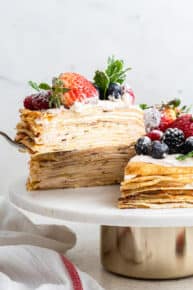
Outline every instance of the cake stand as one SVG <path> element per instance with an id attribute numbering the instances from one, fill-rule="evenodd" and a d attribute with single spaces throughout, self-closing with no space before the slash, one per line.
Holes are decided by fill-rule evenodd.
<path id="1" fill-rule="evenodd" d="M 23 178 L 13 183 L 9 190 L 9 197 L 11 202 L 19 208 L 41 215 L 65 221 L 88 223 L 92 223 L 101 225 L 101 261 L 105 269 L 111 272 L 129 277 L 152 279 L 163 279 L 178 278 L 193 275 L 193 209 L 164 209 L 160 210 L 142 209 L 137 209 L 121 210 L 116 207 L 117 199 L 119 195 L 119 186 L 107 186 L 84 188 L 51 190 L 27 192 L 25 188 L 25 179 Z"/>

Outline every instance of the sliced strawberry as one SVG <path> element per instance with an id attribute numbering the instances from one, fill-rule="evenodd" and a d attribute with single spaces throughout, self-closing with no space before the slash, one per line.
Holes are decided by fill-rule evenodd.
<path id="1" fill-rule="evenodd" d="M 81 75 L 76 73 L 64 73 L 59 76 L 59 78 L 62 82 L 64 87 L 68 89 L 68 91 L 64 93 L 63 94 L 61 98 L 63 104 L 68 108 L 72 106 L 75 101 L 83 102 L 88 103 L 90 98 L 95 98 L 99 96 L 98 91 L 91 82 Z"/>
<path id="2" fill-rule="evenodd" d="M 176 110 L 172 108 L 167 107 L 163 109 L 161 113 L 161 117 L 160 124 L 158 128 L 160 130 L 163 132 L 165 132 L 165 130 L 169 128 L 172 123 L 173 123 L 176 118 Z"/>

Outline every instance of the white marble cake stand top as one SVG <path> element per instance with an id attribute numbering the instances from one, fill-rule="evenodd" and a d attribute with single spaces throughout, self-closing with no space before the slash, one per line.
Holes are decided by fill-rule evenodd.
<path id="1" fill-rule="evenodd" d="M 119 191 L 119 186 L 115 185 L 110 186 L 92 187 L 87 188 L 65 189 L 39 191 L 27 192 L 25 186 L 25 177 L 12 183 L 9 190 L 9 197 L 11 202 L 20 208 L 38 214 L 49 217 L 66 221 L 89 223 L 104 225 L 123 226 L 148 227 L 162 227 L 193 226 L 193 209 L 164 209 L 160 210 L 154 209 L 135 209 L 121 210 L 116 207 L 117 200 L 120 194 Z"/>

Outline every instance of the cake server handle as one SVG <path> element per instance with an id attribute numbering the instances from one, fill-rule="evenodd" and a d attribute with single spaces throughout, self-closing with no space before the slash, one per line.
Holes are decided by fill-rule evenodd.
<path id="1" fill-rule="evenodd" d="M 1 131 L 0 130 L 0 135 L 4 137 L 9 144 L 20 149 L 26 149 L 26 146 L 22 144 L 17 142 L 7 135 L 5 132 Z"/>

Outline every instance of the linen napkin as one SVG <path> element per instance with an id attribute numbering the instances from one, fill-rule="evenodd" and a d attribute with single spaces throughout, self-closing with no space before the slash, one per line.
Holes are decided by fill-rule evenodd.
<path id="1" fill-rule="evenodd" d="M 30 290 L 34 289 L 43 290 L 97 290 L 103 289 L 97 284 L 97 282 L 85 273 L 76 268 L 63 254 L 64 253 L 75 245 L 76 241 L 75 235 L 70 229 L 65 226 L 49 225 L 35 225 L 24 215 L 9 203 L 6 201 L 0 201 L 0 290 Z"/>

